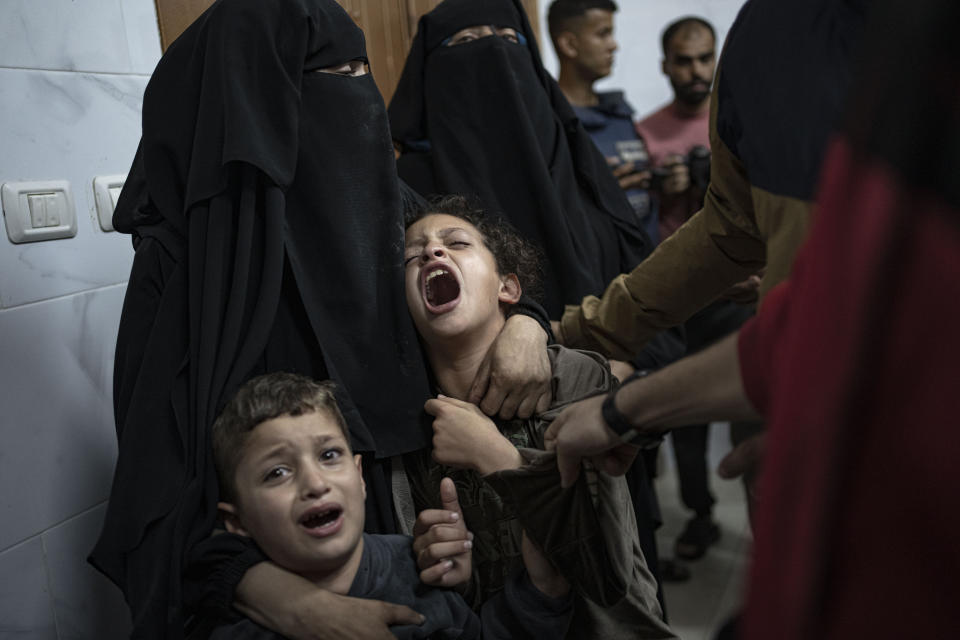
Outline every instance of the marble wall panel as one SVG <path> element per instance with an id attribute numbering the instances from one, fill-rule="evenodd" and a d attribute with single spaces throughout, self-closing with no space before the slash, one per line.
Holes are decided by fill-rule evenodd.
<path id="1" fill-rule="evenodd" d="M 142 96 L 148 77 L 0 69 L 0 137 L 3 141 L 0 156 L 0 182 L 8 182 L 65 179 L 71 183 L 78 220 L 78 233 L 74 238 L 15 245 L 10 242 L 4 229 L 0 229 L 0 309 L 123 282 L 127 279 L 133 254 L 129 236 L 101 230 L 97 221 L 92 184 L 93 178 L 100 175 L 125 174 L 128 170 L 139 140 Z"/>
<path id="2" fill-rule="evenodd" d="M 58 640 L 50 594 L 48 588 L 41 538 L 35 537 L 0 553 L 0 640 Z"/>
<path id="3" fill-rule="evenodd" d="M 52 0 L 4 0 L 4 20 L 0 22 L 0 67 L 117 73 L 150 74 L 160 55 L 160 41 L 154 0 L 106 0 L 88 1 Z"/>
<path id="4" fill-rule="evenodd" d="M 131 626 L 129 613 L 121 593 L 115 585 L 86 562 L 86 557 L 95 543 L 106 511 L 106 505 L 102 504 L 42 533 L 50 589 L 58 630 L 59 640 L 82 640 L 88 638 L 103 640 L 120 640 L 129 636 Z"/>
<path id="5" fill-rule="evenodd" d="M 12 546 L 108 499 L 116 453 L 116 440 L 112 408 L 112 377 L 113 355 L 125 286 L 119 285 L 0 312 L 0 406 L 4 407 L 0 431 L 0 550 Z"/>
<path id="6" fill-rule="evenodd" d="M 37 69 L 95 71 L 117 73 L 130 73 L 132 69 L 120 0 L 73 1 L 67 0 L 4 0 L 3 7 L 4 18 L 0 22 L 0 66 Z"/>

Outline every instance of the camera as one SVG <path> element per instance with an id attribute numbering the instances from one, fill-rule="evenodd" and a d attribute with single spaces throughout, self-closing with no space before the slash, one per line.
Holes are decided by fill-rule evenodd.
<path id="1" fill-rule="evenodd" d="M 702 145 L 695 145 L 690 150 L 680 161 L 672 165 L 651 168 L 651 176 L 650 189 L 656 191 L 662 191 L 663 181 L 672 174 L 673 167 L 677 164 L 683 164 L 687 166 L 691 186 L 699 190 L 705 190 L 710 178 L 710 168 L 711 154 L 709 149 Z"/>

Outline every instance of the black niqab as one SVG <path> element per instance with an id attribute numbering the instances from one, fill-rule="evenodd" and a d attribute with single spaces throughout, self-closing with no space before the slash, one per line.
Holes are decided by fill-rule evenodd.
<path id="1" fill-rule="evenodd" d="M 422 448 L 430 441 L 421 424 L 422 402 L 430 393 L 417 341 L 403 298 L 401 201 L 384 107 L 371 75 L 353 78 L 314 71 L 366 56 L 362 32 L 333 0 L 219 0 L 174 42 L 159 63 L 144 95 L 142 140 L 115 215 L 115 229 L 133 234 L 137 249 L 121 320 L 115 364 L 115 409 L 119 441 L 119 455 L 106 522 L 90 560 L 123 588 L 134 615 L 135 636 L 177 637 L 183 625 L 179 582 L 186 552 L 209 535 L 215 519 L 217 490 L 208 437 L 210 425 L 235 389 L 252 375 L 280 369 L 338 380 L 344 392 L 337 398 L 348 422 L 355 449 L 382 458 Z M 382 469 L 368 470 L 368 526 L 392 523 L 389 488 Z"/>
<path id="2" fill-rule="evenodd" d="M 470 194 L 477 196 L 488 209 L 504 213 L 517 229 L 543 249 L 547 259 L 545 271 L 546 310 L 553 317 L 559 317 L 564 304 L 578 304 L 584 296 L 600 294 L 614 277 L 632 268 L 648 255 L 653 247 L 605 162 L 557 86 L 543 68 L 530 25 L 519 3 L 514 0 L 447 0 L 420 19 L 418 31 L 389 111 L 394 138 L 404 152 L 397 164 L 400 176 L 421 192 Z M 491 36 L 448 48 L 441 43 L 459 30 L 472 25 L 511 27 L 526 38 L 526 45 Z"/>

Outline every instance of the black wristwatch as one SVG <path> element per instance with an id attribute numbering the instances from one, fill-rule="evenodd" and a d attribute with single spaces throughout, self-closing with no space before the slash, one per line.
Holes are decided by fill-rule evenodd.
<path id="1" fill-rule="evenodd" d="M 637 445 L 643 448 L 651 448 L 661 443 L 664 437 L 662 433 L 655 434 L 643 433 L 631 424 L 628 420 L 617 408 L 615 404 L 615 396 L 621 387 L 617 387 L 608 393 L 602 405 L 601 411 L 603 419 L 607 426 L 617 434 L 623 442 Z M 637 377 L 642 377 L 650 371 L 642 371 Z"/>
<path id="2" fill-rule="evenodd" d="M 630 442 L 638 436 L 639 432 L 630 424 L 625 416 L 618 410 L 615 404 L 615 396 L 619 388 L 610 391 L 607 395 L 602 405 L 602 417 L 607 426 L 619 436 L 623 442 Z"/>

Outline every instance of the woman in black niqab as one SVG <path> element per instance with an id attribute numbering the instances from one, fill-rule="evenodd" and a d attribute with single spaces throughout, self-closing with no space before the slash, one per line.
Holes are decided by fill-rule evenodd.
<path id="1" fill-rule="evenodd" d="M 389 108 L 392 133 L 402 153 L 397 165 L 401 177 L 421 193 L 456 193 L 476 195 L 489 210 L 503 212 L 517 229 L 543 249 L 547 259 L 545 267 L 545 306 L 550 317 L 560 317 L 564 304 L 579 304 L 583 296 L 600 294 L 614 277 L 629 270 L 650 253 L 653 247 L 605 162 L 553 80 L 543 68 L 532 29 L 518 0 L 447 0 L 422 17 L 399 84 Z M 487 37 L 449 47 L 444 42 L 457 31 L 477 24 L 513 28 L 522 37 L 518 44 L 499 37 Z"/>
<path id="2" fill-rule="evenodd" d="M 354 448 L 364 454 L 368 531 L 393 531 L 389 471 L 378 461 L 427 446 L 429 434 L 421 427 L 422 402 L 430 393 L 416 337 L 403 299 L 401 199 L 383 101 L 370 75 L 354 77 L 317 71 L 366 57 L 362 32 L 333 0 L 219 0 L 174 42 L 158 64 L 144 96 L 142 140 L 113 220 L 116 230 L 133 234 L 136 252 L 121 319 L 116 355 L 114 400 L 119 442 L 119 456 L 106 521 L 90 560 L 123 589 L 133 613 L 136 637 L 178 637 L 182 632 L 181 575 L 189 550 L 208 537 L 215 521 L 217 487 L 207 434 L 216 415 L 239 385 L 253 375 L 283 369 L 338 381 L 343 391 L 337 399 L 349 424 Z"/>

